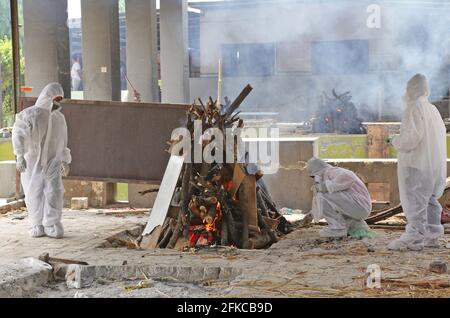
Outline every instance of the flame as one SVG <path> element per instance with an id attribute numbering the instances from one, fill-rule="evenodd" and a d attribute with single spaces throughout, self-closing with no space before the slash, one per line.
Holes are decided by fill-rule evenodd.
<path id="1" fill-rule="evenodd" d="M 211 224 L 205 224 L 205 227 L 206 231 L 211 233 L 216 232 L 218 236 L 219 234 L 220 236 L 220 231 L 217 227 L 217 226 L 222 218 L 222 213 L 221 206 L 220 202 L 217 202 L 216 207 L 216 214 L 214 220 Z"/>

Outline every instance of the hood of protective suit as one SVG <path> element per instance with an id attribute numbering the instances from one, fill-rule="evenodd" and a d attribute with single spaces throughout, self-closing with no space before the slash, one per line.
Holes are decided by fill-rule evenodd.
<path id="1" fill-rule="evenodd" d="M 406 93 L 404 99 L 406 103 L 416 102 L 417 101 L 422 98 L 423 100 L 423 98 L 427 99 L 430 94 L 430 90 L 428 82 L 426 77 L 422 74 L 416 74 L 409 80 L 407 84 Z"/>
<path id="2" fill-rule="evenodd" d="M 332 166 L 320 159 L 313 157 L 307 163 L 307 172 L 310 177 L 312 177 L 318 175 L 323 171 L 327 169 L 332 168 Z"/>
<path id="3" fill-rule="evenodd" d="M 43 89 L 38 98 L 35 105 L 36 107 L 46 109 L 50 111 L 52 110 L 53 104 L 53 99 L 57 97 L 64 97 L 64 92 L 62 86 L 58 83 L 50 83 Z"/>

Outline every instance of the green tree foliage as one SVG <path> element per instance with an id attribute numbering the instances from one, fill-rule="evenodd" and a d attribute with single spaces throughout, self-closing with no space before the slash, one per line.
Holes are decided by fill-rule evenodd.
<path id="1" fill-rule="evenodd" d="M 124 13 L 125 11 L 125 0 L 121 0 L 117 1 L 119 2 L 119 13 Z"/>
<path id="2" fill-rule="evenodd" d="M 2 78 L 0 89 L 1 89 L 3 122 L 0 123 L 0 127 L 7 125 L 12 123 L 13 115 L 14 111 L 12 105 L 13 107 L 13 84 L 12 80 L 13 76 L 12 71 L 13 71 L 12 62 L 12 41 L 5 36 L 3 39 L 0 39 L 0 58 L 1 80 Z"/>
<path id="3" fill-rule="evenodd" d="M 0 123 L 0 127 L 5 126 L 9 126 L 13 124 L 14 117 L 13 96 L 13 76 L 12 53 L 12 41 L 5 36 L 3 39 L 0 39 L 0 57 L 1 79 L 1 84 L 0 88 L 3 102 L 2 103 L 3 122 Z M 21 71 L 21 82 L 23 82 L 24 59 L 21 55 L 20 67 Z"/>
<path id="4" fill-rule="evenodd" d="M 11 25 L 9 0 L 0 0 L 0 91 L 1 95 L 0 104 L 0 128 L 4 126 L 9 126 L 13 124 L 14 117 L 13 92 L 13 69 L 12 52 L 11 29 Z M 21 83 L 23 83 L 24 61 L 22 49 L 21 51 L 21 59 L 20 63 L 21 77 Z M 19 10 L 19 24 L 23 25 L 22 5 L 22 1 L 18 0 Z M 20 37 L 21 47 L 23 43 L 23 33 L 21 33 Z"/>

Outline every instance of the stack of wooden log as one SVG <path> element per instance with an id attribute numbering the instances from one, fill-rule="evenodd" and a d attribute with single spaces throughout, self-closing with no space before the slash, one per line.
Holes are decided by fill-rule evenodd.
<path id="1" fill-rule="evenodd" d="M 168 215 L 162 227 L 157 246 L 161 248 L 200 247 L 219 245 L 250 249 L 265 248 L 278 241 L 280 237 L 292 230 L 291 224 L 280 214 L 267 189 L 262 179 L 263 173 L 257 169 L 249 169 L 250 164 L 237 161 L 237 139 L 235 139 L 234 158 L 232 163 L 228 160 L 221 162 L 184 163 Z M 227 129 L 236 130 L 243 128 L 244 123 L 236 111 L 252 89 L 249 84 L 232 103 L 226 98 L 227 105 L 221 105 L 211 98 L 205 103 L 199 99 L 192 105 L 187 113 L 187 130 L 194 136 L 194 121 L 202 121 L 202 135 L 210 128 L 220 129 L 224 136 Z M 223 158 L 226 158 L 225 139 L 223 148 L 214 147 L 212 151 L 224 151 Z M 201 141 L 204 150 L 214 139 Z M 194 137 L 191 142 L 191 148 L 194 149 Z M 172 146 L 178 141 L 172 141 L 168 143 Z M 241 138 L 237 133 L 235 138 Z"/>

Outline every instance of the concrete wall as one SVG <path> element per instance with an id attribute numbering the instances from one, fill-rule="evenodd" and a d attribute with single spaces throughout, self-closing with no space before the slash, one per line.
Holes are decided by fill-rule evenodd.
<path id="1" fill-rule="evenodd" d="M 400 203 L 398 188 L 397 167 L 397 159 L 344 159 L 339 160 L 331 159 L 326 161 L 335 166 L 351 170 L 370 188 L 371 188 L 369 184 L 387 184 L 389 189 L 388 201 L 392 207 Z M 371 193 L 372 197 L 375 194 Z"/>
<path id="2" fill-rule="evenodd" d="M 0 183 L 0 198 L 9 198 L 15 196 L 16 186 L 16 165 L 15 161 L 0 161 L 0 174 L 1 178 Z"/>
<path id="3" fill-rule="evenodd" d="M 128 184 L 128 201 L 130 206 L 134 208 L 152 208 L 158 192 L 143 195 L 139 194 L 139 192 L 151 189 L 158 189 L 160 186 L 141 184 Z"/>
<path id="4" fill-rule="evenodd" d="M 305 169 L 307 160 L 314 156 L 318 155 L 318 138 L 280 138 L 280 166 L 279 170 L 276 174 L 264 175 L 264 181 L 268 188 L 273 199 L 279 208 L 284 207 L 288 207 L 306 210 L 310 210 L 312 199 L 310 188 L 312 187 L 312 180 L 307 174 Z"/>
<path id="5" fill-rule="evenodd" d="M 88 201 L 89 207 L 101 208 L 106 206 L 109 203 L 113 202 L 114 191 L 113 187 L 111 183 L 101 182 L 86 181 L 72 180 L 64 180 L 65 193 L 64 194 L 64 207 L 70 207 L 72 197 L 88 197 Z"/>

